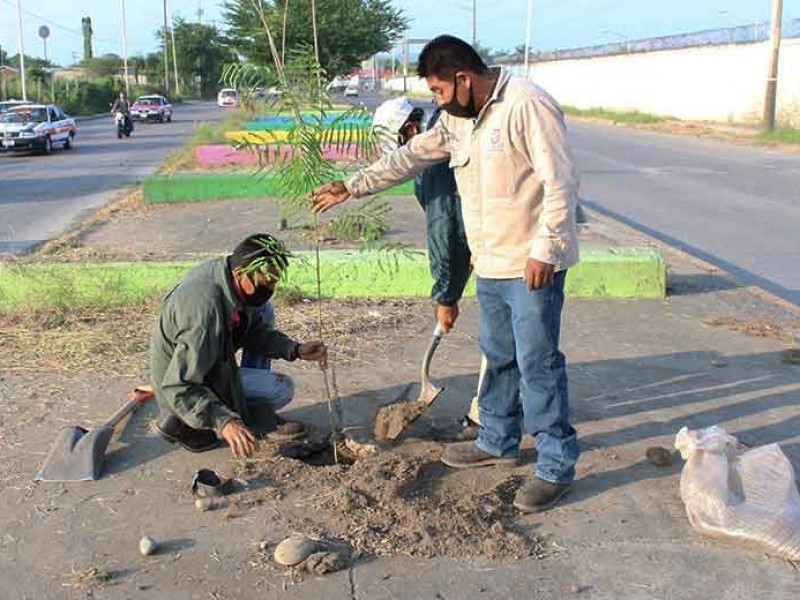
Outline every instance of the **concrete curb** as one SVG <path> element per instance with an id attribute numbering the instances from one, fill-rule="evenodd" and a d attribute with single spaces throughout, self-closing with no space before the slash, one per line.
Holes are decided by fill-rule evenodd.
<path id="1" fill-rule="evenodd" d="M 151 204 L 197 202 L 218 200 L 266 197 L 278 197 L 281 195 L 275 173 L 225 173 L 223 174 L 206 174 L 158 175 L 146 178 L 142 183 L 144 201 Z M 407 182 L 385 192 L 381 195 L 394 196 L 413 195 L 413 182 Z"/>
<path id="2" fill-rule="evenodd" d="M 173 263 L 100 263 L 80 264 L 72 263 L 36 264 L 0 267 L 0 310 L 12 310 L 19 307 L 32 308 L 31 299 L 36 298 L 46 306 L 59 303 L 69 306 L 102 306 L 134 304 L 154 295 L 164 293 L 195 263 L 177 262 Z M 422 251 L 389 254 L 385 251 L 322 251 L 321 271 L 323 296 L 331 298 L 356 297 L 366 298 L 401 297 L 429 297 L 432 285 L 427 258 Z M 569 271 L 566 288 L 567 295 L 576 298 L 663 298 L 666 290 L 666 268 L 662 257 L 650 249 L 589 249 L 584 251 L 581 263 Z M 312 253 L 298 253 L 284 285 L 296 288 L 309 297 L 316 296 L 315 271 Z M 465 296 L 475 296 L 475 278 L 468 285 Z"/>

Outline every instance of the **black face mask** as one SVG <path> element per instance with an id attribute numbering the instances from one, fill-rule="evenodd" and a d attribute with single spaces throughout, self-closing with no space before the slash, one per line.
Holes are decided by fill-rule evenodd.
<path id="1" fill-rule="evenodd" d="M 445 104 L 441 105 L 441 108 L 453 116 L 461 118 L 475 118 L 477 115 L 475 109 L 475 103 L 472 88 L 470 88 L 470 94 L 469 103 L 465 107 L 458 102 L 457 95 L 457 89 L 458 83 L 457 76 L 454 76 L 454 86 L 453 97 L 451 101 Z"/>
<path id="2" fill-rule="evenodd" d="M 250 307 L 257 307 L 261 306 L 271 299 L 275 289 L 261 286 L 257 286 L 252 294 L 245 295 L 243 302 Z"/>

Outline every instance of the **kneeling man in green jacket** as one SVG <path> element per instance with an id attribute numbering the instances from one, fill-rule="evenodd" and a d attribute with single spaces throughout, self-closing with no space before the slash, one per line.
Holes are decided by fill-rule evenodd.
<path id="1" fill-rule="evenodd" d="M 166 439 L 191 451 L 200 452 L 217 447 L 223 439 L 236 457 L 250 456 L 257 447 L 256 435 L 270 433 L 285 437 L 299 437 L 305 432 L 300 423 L 283 420 L 276 412 L 292 399 L 295 386 L 289 377 L 269 370 L 269 359 L 317 361 L 326 366 L 328 348 L 319 340 L 301 344 L 273 328 L 269 300 L 288 265 L 290 254 L 279 240 L 268 234 L 259 233 L 250 236 L 239 244 L 229 256 L 208 260 L 195 267 L 166 295 L 151 338 L 150 355 L 151 378 L 161 412 L 155 428 Z M 264 356 L 267 368 L 238 367 L 235 354 L 240 348 L 246 353 Z"/>

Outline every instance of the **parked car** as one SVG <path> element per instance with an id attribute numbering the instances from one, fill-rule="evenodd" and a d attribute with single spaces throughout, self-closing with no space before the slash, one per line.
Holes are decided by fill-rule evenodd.
<path id="1" fill-rule="evenodd" d="M 0 102 L 0 115 L 6 112 L 15 106 L 23 106 L 31 103 L 29 101 L 15 100 L 8 100 L 6 101 Z"/>
<path id="2" fill-rule="evenodd" d="M 359 90 L 357 86 L 351 84 L 347 86 L 344 92 L 344 96 L 347 97 L 358 97 L 359 93 Z"/>
<path id="3" fill-rule="evenodd" d="M 154 121 L 163 123 L 172 121 L 173 107 L 165 97 L 158 95 L 149 95 L 137 98 L 131 107 L 130 111 L 132 120 L 147 121 Z"/>
<path id="4" fill-rule="evenodd" d="M 49 154 L 55 145 L 62 145 L 66 149 L 73 148 L 77 131 L 75 120 L 64 114 L 58 106 L 51 104 L 26 104 L 12 107 L 6 112 L 0 115 L 0 151 L 36 151 Z"/>
<path id="5" fill-rule="evenodd" d="M 223 107 L 239 107 L 239 98 L 238 93 L 235 89 L 231 88 L 222 88 L 218 94 L 217 100 L 218 106 Z"/>

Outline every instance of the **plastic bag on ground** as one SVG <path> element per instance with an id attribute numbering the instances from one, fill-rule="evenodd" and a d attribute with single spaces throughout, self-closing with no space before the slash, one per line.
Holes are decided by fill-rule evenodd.
<path id="1" fill-rule="evenodd" d="M 681 475 L 680 492 L 691 525 L 702 533 L 717 538 L 730 540 L 752 549 L 793 561 L 800 560 L 800 499 L 791 462 L 776 443 L 753 449 L 741 449 L 736 439 L 718 425 L 706 429 L 690 431 L 685 426 L 676 435 L 675 445 L 686 462 Z"/>

